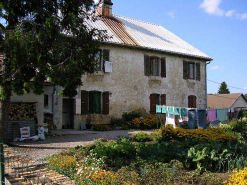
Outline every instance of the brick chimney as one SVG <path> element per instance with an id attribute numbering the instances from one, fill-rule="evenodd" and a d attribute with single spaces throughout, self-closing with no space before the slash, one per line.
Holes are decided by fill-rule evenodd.
<path id="1" fill-rule="evenodd" d="M 108 17 L 112 17 L 112 8 L 113 2 L 112 4 L 111 0 L 101 0 L 98 5 L 98 9 L 97 9 L 100 15 Z"/>

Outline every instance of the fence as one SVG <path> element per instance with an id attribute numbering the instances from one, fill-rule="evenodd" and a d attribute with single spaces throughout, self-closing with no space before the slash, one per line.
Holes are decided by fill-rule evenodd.
<path id="1" fill-rule="evenodd" d="M 37 160 L 33 159 L 29 156 L 23 153 L 16 151 L 12 148 L 6 145 L 4 145 L 2 140 L 0 137 L 0 142 L 1 168 L 1 184 L 6 185 L 4 184 L 22 185 L 26 184 L 27 185 L 39 184 L 42 185 L 47 184 L 51 185 L 56 184 L 62 184 L 75 185 L 76 183 L 67 177 L 64 176 L 59 174 L 58 172 L 51 170 L 47 168 L 47 162 L 43 160 Z M 5 183 L 5 179 L 6 177 L 6 181 Z"/>

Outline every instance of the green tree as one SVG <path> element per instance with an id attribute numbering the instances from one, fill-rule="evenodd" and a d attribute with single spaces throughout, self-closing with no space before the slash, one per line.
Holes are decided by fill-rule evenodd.
<path id="1" fill-rule="evenodd" d="M 11 93 L 13 91 L 19 95 L 32 91 L 36 94 L 43 94 L 43 89 L 44 81 L 48 79 L 55 85 L 61 86 L 65 89 L 61 93 L 62 95 L 70 98 L 75 96 L 77 87 L 82 85 L 81 76 L 86 73 L 94 73 L 94 66 L 92 62 L 102 41 L 107 38 L 105 32 L 90 27 L 86 22 L 97 20 L 93 10 L 93 0 L 1 0 L 0 5 L 0 53 L 4 54 L 4 59 L 0 67 L 0 136 L 5 138 L 6 142 L 7 134 L 7 121 L 8 117 Z"/>
<path id="2" fill-rule="evenodd" d="M 227 89 L 227 85 L 226 82 L 222 82 L 219 88 L 218 93 L 219 94 L 230 94 L 230 92 L 228 88 Z"/>
<path id="3" fill-rule="evenodd" d="M 247 93 L 244 95 L 247 100 Z"/>

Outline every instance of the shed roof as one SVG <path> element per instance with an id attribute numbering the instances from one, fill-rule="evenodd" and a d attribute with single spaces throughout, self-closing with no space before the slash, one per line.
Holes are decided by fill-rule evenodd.
<path id="1" fill-rule="evenodd" d="M 245 100 L 246 100 L 242 93 L 233 93 L 231 94 L 211 94 L 207 95 L 207 101 L 208 107 L 213 108 L 228 108 L 232 107 L 233 104 L 237 101 L 240 96 L 243 96 Z"/>
<path id="2" fill-rule="evenodd" d="M 100 19 L 94 22 L 89 23 L 92 28 L 96 28 L 100 30 L 107 30 L 107 35 L 111 37 L 111 38 L 104 42 L 108 43 L 136 47 L 153 50 L 185 56 L 191 57 L 200 58 L 207 61 L 213 60 L 207 55 L 202 52 L 186 42 L 174 34 L 163 27 L 162 26 L 137 20 L 117 15 L 112 15 L 112 17 L 108 17 L 100 16 Z"/>

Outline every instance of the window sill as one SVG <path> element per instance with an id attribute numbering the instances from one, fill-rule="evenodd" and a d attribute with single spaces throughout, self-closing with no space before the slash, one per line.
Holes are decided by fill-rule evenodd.
<path id="1" fill-rule="evenodd" d="M 149 80 L 157 81 L 161 81 L 162 79 L 162 77 L 158 76 L 149 76 Z"/>

